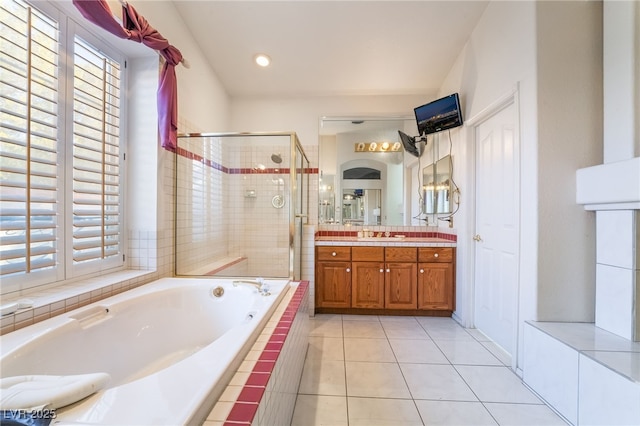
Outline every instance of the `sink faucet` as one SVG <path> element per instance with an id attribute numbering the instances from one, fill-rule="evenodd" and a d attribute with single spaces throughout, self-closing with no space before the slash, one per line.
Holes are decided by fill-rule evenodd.
<path id="1" fill-rule="evenodd" d="M 241 279 L 232 281 L 234 287 L 240 284 L 246 284 L 254 286 L 257 288 L 259 293 L 263 296 L 268 296 L 271 294 L 269 290 L 270 290 L 268 285 L 263 278 L 258 278 L 254 280 L 246 279 Z"/>

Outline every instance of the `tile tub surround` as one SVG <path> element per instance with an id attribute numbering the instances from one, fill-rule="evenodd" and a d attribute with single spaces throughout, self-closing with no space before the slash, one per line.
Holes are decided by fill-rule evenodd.
<path id="1" fill-rule="evenodd" d="M 2 304 L 28 299 L 33 302 L 33 307 L 18 310 L 14 313 L 2 316 L 0 336 L 50 318 L 140 286 L 158 279 L 157 271 L 126 270 L 62 285 L 49 286 L 42 288 L 36 288 L 22 295 L 2 297 Z"/>
<path id="2" fill-rule="evenodd" d="M 209 415 L 204 425 L 244 425 L 267 426 L 281 424 L 289 424 L 292 416 L 308 343 L 309 327 L 309 283 L 305 281 L 292 284 L 292 288 L 281 303 L 257 340 Z"/>
<path id="3" fill-rule="evenodd" d="M 525 324 L 525 353 L 523 371 L 523 381 L 572 424 L 640 424 L 640 343 L 630 341 L 589 323 L 571 323 L 537 322 L 530 321 Z"/>

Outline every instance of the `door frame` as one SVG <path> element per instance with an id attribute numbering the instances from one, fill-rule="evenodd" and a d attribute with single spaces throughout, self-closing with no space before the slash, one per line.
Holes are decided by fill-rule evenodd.
<path id="1" fill-rule="evenodd" d="M 468 162 L 469 178 L 469 186 L 472 190 L 470 213 L 467 218 L 467 226 L 470 231 L 471 236 L 476 234 L 477 215 L 476 206 L 477 163 L 476 150 L 477 139 L 476 135 L 478 127 L 490 118 L 513 104 L 514 110 L 514 144 L 518 146 L 517 158 L 519 183 L 521 189 L 521 173 L 522 167 L 520 125 L 520 93 L 519 82 L 508 92 L 504 94 L 466 121 L 467 133 L 467 139 L 469 143 L 469 158 Z M 517 274 L 518 278 L 514 295 L 515 316 L 513 324 L 512 336 L 514 341 L 511 357 L 511 369 L 517 372 L 518 368 L 517 364 L 519 348 L 520 326 L 520 282 L 522 237 L 521 222 L 522 195 L 519 189 L 518 194 L 518 258 L 517 262 L 518 268 Z M 466 286 L 465 309 L 468 314 L 466 323 L 470 327 L 475 328 L 475 299 L 476 253 L 475 244 L 472 239 L 468 238 L 470 246 L 468 251 L 469 257 L 466 280 L 470 284 Z"/>

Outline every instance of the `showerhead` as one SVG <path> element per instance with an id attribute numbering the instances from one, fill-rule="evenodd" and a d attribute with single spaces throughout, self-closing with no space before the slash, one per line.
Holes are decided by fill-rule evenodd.
<path id="1" fill-rule="evenodd" d="M 275 154 L 275 153 L 271 155 L 271 159 L 274 163 L 278 164 L 282 163 L 283 160 L 281 154 Z"/>

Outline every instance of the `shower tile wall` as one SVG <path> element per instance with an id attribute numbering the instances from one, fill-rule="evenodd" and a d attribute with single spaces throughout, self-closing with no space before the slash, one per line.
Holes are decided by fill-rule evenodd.
<path id="1" fill-rule="evenodd" d="M 179 274 L 206 270 L 211 260 L 242 256 L 247 258 L 249 276 L 287 276 L 289 261 L 289 171 L 288 167 L 289 137 L 280 138 L 281 143 L 276 145 L 266 143 L 263 137 L 256 140 L 235 137 L 219 140 L 196 138 L 183 138 L 179 140 L 177 195 L 179 221 L 176 225 L 178 240 L 177 250 Z M 285 202 L 282 208 L 275 208 L 272 203 L 273 196 L 284 195 Z M 270 159 L 273 153 L 282 154 L 283 160 L 281 164 L 276 164 Z"/>
<path id="2" fill-rule="evenodd" d="M 225 177 L 223 172 L 210 164 L 223 164 L 220 142 L 211 138 L 205 142 L 200 138 L 179 139 L 179 146 L 183 151 L 177 152 L 177 203 L 179 220 L 176 224 L 178 274 L 186 274 L 204 265 L 211 260 L 226 257 L 228 236 L 224 219 L 224 203 Z"/>
<path id="3" fill-rule="evenodd" d="M 229 251 L 235 255 L 242 255 L 248 258 L 248 270 L 250 276 L 287 276 L 289 268 L 289 212 L 290 204 L 289 154 L 288 136 L 285 144 L 268 145 L 263 141 L 252 142 L 252 146 L 236 144 L 233 150 L 229 149 L 231 158 L 228 164 L 233 171 L 229 174 L 228 195 L 225 201 L 231 203 L 227 212 L 231 234 L 233 235 L 229 242 Z M 284 205 L 280 208 L 273 207 L 272 200 L 277 195 L 284 195 Z M 282 155 L 283 160 L 281 164 L 275 164 L 270 160 L 273 153 Z"/>

